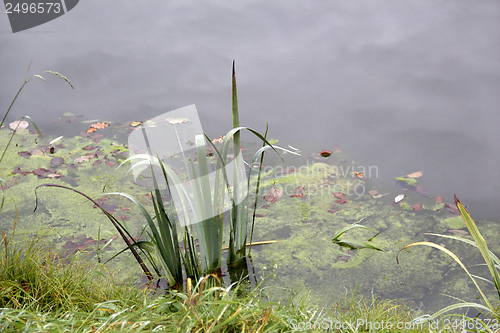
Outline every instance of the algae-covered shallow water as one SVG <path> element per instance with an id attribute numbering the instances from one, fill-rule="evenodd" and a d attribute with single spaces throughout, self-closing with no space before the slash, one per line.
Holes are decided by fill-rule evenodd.
<path id="1" fill-rule="evenodd" d="M 439 198 L 439 194 L 426 193 L 422 187 L 417 188 L 418 180 L 399 183 L 402 187 L 377 182 L 377 168 L 359 165 L 338 147 L 332 147 L 333 154 L 325 159 L 317 152 L 303 152 L 301 157 L 284 154 L 284 164 L 271 154 L 265 166 L 255 223 L 253 241 L 279 240 L 277 243 L 252 247 L 253 279 L 264 278 L 264 286 L 287 287 L 297 291 L 309 291 L 311 304 L 327 307 L 354 290 L 359 295 L 374 295 L 390 299 L 396 298 L 406 302 L 418 314 L 431 313 L 457 301 L 451 297 L 479 303 L 477 290 L 464 272 L 453 260 L 437 250 L 420 246 L 405 250 L 400 255 L 400 264 L 396 264 L 396 255 L 402 247 L 416 241 L 429 240 L 445 246 L 459 256 L 475 275 L 489 276 L 486 268 L 470 266 L 483 263 L 480 252 L 462 243 L 423 234 L 432 233 L 470 237 L 461 218 L 451 207 L 452 198 Z M 43 229 L 46 240 L 69 255 L 88 246 L 88 258 L 105 260 L 124 247 L 114 228 L 101 212 L 78 194 L 62 189 L 43 187 L 38 190 L 39 205 L 36 213 L 34 189 L 41 184 L 53 183 L 72 187 L 100 200 L 102 206 L 128 225 L 133 236 L 137 237 L 145 223 L 138 209 L 127 199 L 117 196 L 100 197 L 103 192 L 124 192 L 131 194 L 152 210 L 147 190 L 140 181 L 126 175 L 128 166 L 116 170 L 117 166 L 128 157 L 126 138 L 130 128 L 127 124 L 115 124 L 90 134 L 84 132 L 92 124 L 68 114 L 58 119 L 61 126 L 72 127 L 79 136 L 63 138 L 52 144 L 48 144 L 58 135 L 45 135 L 42 139 L 25 129 L 17 132 L 0 166 L 0 177 L 7 183 L 3 187 L 6 200 L 0 216 L 0 230 L 5 232 L 13 226 L 17 214 L 17 233 L 30 235 Z M 368 243 L 382 251 L 367 248 L 352 250 L 333 243 L 332 238 L 342 228 L 357 221 L 372 230 L 351 229 L 339 239 L 365 241 L 380 233 Z M 496 221 L 477 221 L 492 251 L 498 253 L 500 224 Z M 129 277 L 131 268 L 140 273 L 131 256 L 124 255 L 109 263 L 110 268 L 119 269 Z M 0 141 L 4 147 L 12 131 L 4 127 L 0 132 Z M 483 282 L 479 283 L 494 300 L 495 294 L 492 288 Z M 398 205 L 394 204 L 394 197 L 405 192 L 407 197 Z M 258 146 L 249 145 L 244 152 L 246 160 Z M 272 200 L 272 189 L 284 192 Z M 95 249 L 100 245 L 99 254 Z"/>

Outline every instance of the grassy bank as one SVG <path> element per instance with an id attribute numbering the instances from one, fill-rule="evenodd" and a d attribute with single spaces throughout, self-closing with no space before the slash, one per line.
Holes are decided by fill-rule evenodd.
<path id="1" fill-rule="evenodd" d="M 39 236 L 30 239 L 14 240 L 3 243 L 0 264 L 0 332 L 34 331 L 45 332 L 125 332 L 129 331 L 140 332 L 162 331 L 173 332 L 284 332 L 295 329 L 301 330 L 316 324 L 316 331 L 326 331 L 326 325 L 336 331 L 335 327 L 344 324 L 342 331 L 351 332 L 365 331 L 366 326 L 355 324 L 362 320 L 376 322 L 409 323 L 412 319 L 409 310 L 395 301 L 366 300 L 349 295 L 335 303 L 330 310 L 322 310 L 308 307 L 304 298 L 298 299 L 284 289 L 279 291 L 257 288 L 251 291 L 245 291 L 246 285 L 238 285 L 206 288 L 204 281 L 188 283 L 185 291 L 151 292 L 151 288 L 142 290 L 132 283 L 122 283 L 102 265 L 84 259 L 78 254 L 70 259 L 61 259 Z M 281 297 L 271 296 L 271 292 L 281 294 Z M 407 332 L 424 331 L 419 329 L 412 329 Z"/>

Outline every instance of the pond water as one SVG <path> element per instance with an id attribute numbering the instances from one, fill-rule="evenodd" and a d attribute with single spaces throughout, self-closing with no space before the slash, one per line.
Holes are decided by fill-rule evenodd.
<path id="1" fill-rule="evenodd" d="M 374 3 L 369 1 L 291 4 L 285 1 L 225 3 L 188 1 L 181 4 L 156 1 L 145 6 L 117 1 L 88 0 L 80 3 L 69 13 L 53 21 L 26 31 L 12 34 L 5 14 L 0 19 L 0 110 L 6 110 L 20 86 L 32 59 L 30 74 L 40 74 L 45 70 L 57 71 L 67 76 L 76 87 L 73 91 L 63 82 L 45 73 L 48 82 L 29 82 L 17 101 L 6 123 L 28 114 L 51 137 L 76 135 L 80 130 L 68 125 L 63 113 L 72 112 L 86 120 L 99 119 L 120 125 L 136 120 L 143 120 L 186 105 L 196 104 L 204 130 L 211 137 L 218 137 L 231 127 L 231 99 L 230 80 L 232 59 L 236 60 L 241 124 L 263 131 L 268 121 L 271 137 L 304 151 L 304 159 L 286 158 L 287 167 L 297 169 L 307 163 L 308 154 L 337 146 L 349 155 L 348 165 L 376 166 L 378 173 L 371 178 L 386 196 L 374 200 L 365 193 L 359 205 L 367 205 L 385 215 L 366 219 L 366 224 L 378 230 L 394 225 L 409 230 L 408 236 L 383 232 L 377 238 L 395 243 L 388 253 L 369 252 L 375 262 L 389 255 L 393 261 L 394 249 L 407 244 L 423 231 L 446 231 L 433 228 L 436 217 L 403 209 L 400 222 L 391 221 L 388 205 L 402 190 L 394 179 L 416 171 L 424 171 L 418 182 L 432 197 L 441 195 L 447 203 L 456 194 L 476 219 L 498 220 L 500 146 L 498 142 L 500 70 L 500 31 L 497 27 L 500 14 L 500 3 L 496 1 L 467 1 L 441 2 L 427 1 Z M 345 286 L 353 287 L 354 283 L 334 268 L 351 262 L 336 261 L 328 267 L 301 269 L 297 260 L 307 261 L 314 245 L 335 258 L 330 237 L 339 226 L 336 215 L 311 215 L 311 223 L 290 217 L 285 224 L 270 221 L 289 217 L 280 207 L 299 204 L 288 197 L 269 208 L 259 220 L 275 237 L 303 236 L 300 244 L 291 243 L 287 256 L 255 248 L 254 262 L 269 268 L 287 259 L 286 267 L 277 268 L 277 283 L 297 284 L 289 278 L 303 272 L 296 281 L 306 281 L 308 276 L 318 276 L 322 284 L 314 287 L 314 293 L 336 293 Z M 452 290 L 450 279 L 456 273 L 451 269 L 427 290 L 411 290 L 409 282 L 386 276 L 391 282 L 409 286 L 395 293 L 406 299 L 423 299 L 439 290 Z M 55 200 L 40 212 L 63 224 L 68 223 L 67 211 L 74 209 L 74 202 L 61 205 L 54 190 L 50 197 Z M 80 215 L 78 235 L 95 232 L 95 225 L 87 222 L 97 216 Z M 93 179 L 103 184 L 109 179 L 104 159 Z M 45 156 L 39 156 L 23 162 L 22 170 L 33 170 Z M 356 276 L 368 275 L 378 268 L 360 266 Z M 68 179 L 78 179 L 82 168 L 77 168 L 71 177 L 60 178 L 74 186 Z M 80 142 L 65 143 L 74 154 Z M 106 147 L 109 159 L 121 157 Z M 344 218 L 343 223 L 354 222 L 359 216 Z M 434 208 L 432 200 L 428 198 L 427 207 Z M 277 167 L 278 162 L 271 159 L 269 163 Z M 398 225 L 402 221 L 415 226 Z M 495 229 L 499 222 L 489 222 Z M 4 214 L 2 227 L 8 222 Z M 331 165 L 339 162 L 332 157 Z M 421 202 L 410 198 L 412 204 Z"/>
<path id="2" fill-rule="evenodd" d="M 415 241 L 429 240 L 444 245 L 456 254 L 478 275 L 489 276 L 486 267 L 472 267 L 483 261 L 479 252 L 459 242 L 425 234 L 433 233 L 471 238 L 453 203 L 428 193 L 418 184 L 421 177 L 407 178 L 399 182 L 398 192 L 391 192 L 391 187 L 380 183 L 376 177 L 378 170 L 370 165 L 363 166 L 354 161 L 338 147 L 326 159 L 316 152 L 299 156 L 283 154 L 285 164 L 276 163 L 277 157 L 269 154 L 263 171 L 253 241 L 279 241 L 273 244 L 254 246 L 251 253 L 250 281 L 258 283 L 264 278 L 263 286 L 285 286 L 301 293 L 309 290 L 311 304 L 326 307 L 356 289 L 358 295 L 396 298 L 407 303 L 416 315 L 436 311 L 454 302 L 453 297 L 476 302 L 477 290 L 460 267 L 448 257 L 436 250 L 422 247 L 405 250 L 400 257 L 401 264 L 396 264 L 396 256 L 400 249 Z M 132 129 L 127 123 L 86 133 L 92 124 L 68 113 L 53 124 L 73 129 L 79 136 L 62 138 L 51 145 L 54 135 L 40 137 L 24 129 L 16 133 L 0 167 L 0 177 L 7 183 L 3 188 L 7 200 L 2 210 L 0 231 L 11 231 L 17 216 L 17 234 L 21 236 L 39 233 L 65 256 L 70 256 L 83 249 L 90 260 L 106 260 L 125 247 L 114 227 L 94 205 L 73 191 L 53 187 L 42 187 L 37 190 L 38 204 L 35 212 L 35 187 L 44 184 L 69 186 L 90 196 L 129 228 L 130 235 L 137 238 L 146 222 L 137 207 L 128 199 L 115 195 L 100 196 L 104 192 L 123 192 L 132 195 L 153 214 L 148 185 L 151 180 L 126 174 L 129 165 L 116 169 L 130 154 L 123 140 Z M 498 249 L 499 222 L 475 219 L 492 250 Z M 128 279 L 131 266 L 139 273 L 139 268 L 130 255 L 124 255 L 106 265 L 113 270 L 120 270 Z M 368 228 L 350 230 L 339 238 L 342 243 L 365 242 L 359 249 L 350 249 L 331 241 L 341 229 L 356 222 Z M 243 155 L 248 162 L 258 146 L 247 142 Z M 4 147 L 12 133 L 5 128 L 0 131 L 0 141 Z M 394 202 L 394 193 L 405 194 L 405 198 L 397 206 Z M 491 298 L 495 297 L 494 291 L 485 283 L 479 282 Z M 175 155 L 166 160 L 178 166 Z M 175 168 L 179 176 L 184 172 L 182 168 Z M 165 197 L 165 201 L 172 204 L 172 199 Z M 274 295 L 285 292 L 279 289 Z"/>

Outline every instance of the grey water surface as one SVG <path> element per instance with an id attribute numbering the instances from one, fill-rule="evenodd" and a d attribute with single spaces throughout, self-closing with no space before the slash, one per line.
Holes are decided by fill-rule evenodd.
<path id="1" fill-rule="evenodd" d="M 421 170 L 425 176 L 419 181 L 429 194 L 443 196 L 449 202 L 456 193 L 476 217 L 497 218 L 500 185 L 498 136 L 500 89 L 500 3 L 496 1 L 386 1 L 382 2 L 362 1 L 299 2 L 277 1 L 209 2 L 187 1 L 181 3 L 160 1 L 134 2 L 87 0 L 62 17 L 39 26 L 13 35 L 6 15 L 0 15 L 0 110 L 6 110 L 23 81 L 29 62 L 34 59 L 29 74 L 38 74 L 45 70 L 61 71 L 75 86 L 74 92 L 55 77 L 48 78 L 48 82 L 31 82 L 22 93 L 9 117 L 9 122 L 27 114 L 48 131 L 65 131 L 48 127 L 51 121 L 68 111 L 94 119 L 124 122 L 149 118 L 179 107 L 196 103 L 205 131 L 213 138 L 230 129 L 231 87 L 231 61 L 236 59 L 241 117 L 241 124 L 263 131 L 268 121 L 271 136 L 280 139 L 282 144 L 317 151 L 337 145 L 363 165 L 378 166 L 380 180 L 391 183 L 395 177 Z"/>

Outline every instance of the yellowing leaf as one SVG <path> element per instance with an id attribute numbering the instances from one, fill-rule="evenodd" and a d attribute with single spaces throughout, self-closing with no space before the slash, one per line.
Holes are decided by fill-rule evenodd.
<path id="1" fill-rule="evenodd" d="M 142 122 L 140 121 L 133 121 L 129 123 L 130 126 L 135 127 L 136 127 L 142 124 Z"/>

